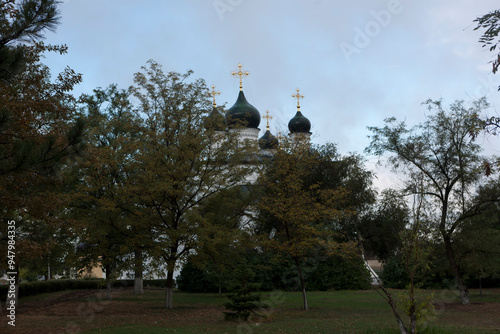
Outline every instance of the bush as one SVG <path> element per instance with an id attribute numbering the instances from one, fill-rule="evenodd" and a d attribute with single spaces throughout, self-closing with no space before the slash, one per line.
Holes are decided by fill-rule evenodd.
<path id="1" fill-rule="evenodd" d="M 105 279 L 62 279 L 60 280 L 37 281 L 29 282 L 24 282 L 19 284 L 19 298 L 45 293 L 49 293 L 67 290 L 102 289 L 105 285 Z M 165 288 L 165 280 L 143 280 L 144 287 L 145 286 Z M 123 287 L 128 287 L 133 286 L 135 280 L 118 280 L 114 282 L 116 287 L 122 286 Z M 0 285 L 0 299 L 5 301 L 9 285 Z"/>

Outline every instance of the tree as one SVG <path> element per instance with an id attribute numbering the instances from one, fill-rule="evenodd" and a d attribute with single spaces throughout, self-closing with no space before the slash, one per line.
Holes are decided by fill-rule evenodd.
<path id="1" fill-rule="evenodd" d="M 249 255 L 257 245 L 251 232 L 251 228 L 248 224 L 251 218 L 250 209 L 251 205 L 255 203 L 255 193 L 252 186 L 245 185 L 223 190 L 207 199 L 200 205 L 199 212 L 202 219 L 203 234 L 198 235 L 198 245 L 195 253 L 191 258 L 196 265 L 207 272 L 213 284 L 219 286 L 219 294 L 221 294 L 223 287 L 227 288 L 228 279 L 232 271 L 242 263 L 248 261 L 244 258 Z"/>
<path id="2" fill-rule="evenodd" d="M 396 191 L 392 189 L 386 189 L 382 191 L 381 197 L 374 207 L 370 211 L 370 212 L 364 216 L 359 225 L 359 231 L 363 240 L 363 247 L 366 253 L 374 255 L 381 261 L 386 261 L 395 254 L 401 245 L 400 233 L 409 222 L 409 217 L 410 211 L 404 197 Z"/>
<path id="3" fill-rule="evenodd" d="M 255 274 L 250 266 L 243 264 L 235 268 L 230 288 L 231 292 L 227 297 L 231 300 L 225 304 L 226 311 L 224 312 L 225 320 L 230 320 L 247 321 L 251 314 L 259 317 L 264 316 L 257 311 L 261 311 L 267 309 L 267 304 L 261 303 L 261 296 L 255 292 L 258 291 L 260 284 L 253 282 Z"/>
<path id="4" fill-rule="evenodd" d="M 431 244 L 428 239 L 429 235 L 429 224 L 427 204 L 425 201 L 423 186 L 423 178 L 417 175 L 417 179 L 413 182 L 422 190 L 413 196 L 413 203 L 411 213 L 407 213 L 406 218 L 408 218 L 407 223 L 399 233 L 399 242 L 400 246 L 397 250 L 397 255 L 401 257 L 402 263 L 402 276 L 407 277 L 409 282 L 406 291 L 400 293 L 398 300 L 394 300 L 391 293 L 384 287 L 384 282 L 380 282 L 379 288 L 383 291 L 382 295 L 390 305 L 399 327 L 401 334 L 415 334 L 420 326 L 428 320 L 434 314 L 433 297 L 433 293 L 422 299 L 417 296 L 416 291 L 419 281 L 416 279 L 429 269 L 428 261 L 431 253 Z M 409 330 L 401 317 L 400 312 L 404 312 L 409 318 Z"/>
<path id="5" fill-rule="evenodd" d="M 263 194 L 258 203 L 262 225 L 261 230 L 268 231 L 268 238 L 264 239 L 264 244 L 292 257 L 299 278 L 303 299 L 304 310 L 308 310 L 305 281 L 302 268 L 302 260 L 320 245 L 329 252 L 346 251 L 352 243 L 343 244 L 335 240 L 333 229 L 329 224 L 351 213 L 350 208 L 345 205 L 346 197 L 346 190 L 342 187 L 323 189 L 320 182 L 306 183 L 311 171 L 318 167 L 322 160 L 319 157 L 318 151 L 310 148 L 309 144 L 302 141 L 292 141 L 282 140 L 282 146 L 268 167 L 259 177 L 257 184 L 262 187 Z"/>
<path id="6" fill-rule="evenodd" d="M 473 22 L 477 22 L 477 26 L 473 30 L 486 29 L 481 37 L 480 36 L 479 42 L 483 44 L 482 47 L 488 47 L 491 52 L 495 51 L 500 42 L 500 38 L 498 38 L 500 31 L 500 10 L 496 10 L 475 19 Z M 494 74 L 498 71 L 500 64 L 500 53 L 498 53 L 494 60 L 491 61 L 492 65 L 492 71 Z"/>
<path id="7" fill-rule="evenodd" d="M 71 216 L 78 222 L 80 242 L 93 246 L 84 248 L 80 258 L 91 262 L 79 264 L 81 269 L 91 265 L 101 265 L 105 268 L 108 288 L 108 298 L 111 298 L 111 282 L 116 273 L 118 263 L 123 263 L 124 254 L 138 251 L 146 243 L 145 238 L 150 239 L 141 218 L 141 208 L 137 206 L 135 196 L 132 192 L 136 175 L 133 163 L 137 149 L 137 142 L 140 135 L 139 119 L 134 115 L 127 91 L 119 90 L 114 84 L 105 89 L 96 88 L 92 95 L 82 95 L 80 99 L 89 127 L 87 135 L 89 144 L 83 160 L 73 168 L 71 177 L 75 180 L 71 188 L 72 211 Z M 138 275 L 138 279 L 142 281 L 142 270 Z"/>
<path id="8" fill-rule="evenodd" d="M 355 154 L 343 155 L 339 154 L 335 145 L 330 143 L 324 145 L 314 146 L 313 149 L 317 157 L 317 163 L 311 167 L 304 181 L 305 186 L 309 186 L 314 184 L 318 185 L 319 189 L 345 189 L 345 198 L 341 203 L 343 207 L 336 207 L 339 209 L 350 208 L 351 214 L 338 218 L 334 227 L 335 231 L 341 233 L 343 237 L 351 240 L 358 241 L 359 237 L 359 229 L 360 225 L 374 203 L 376 194 L 372 187 L 373 173 L 365 168 L 363 158 Z"/>
<path id="9" fill-rule="evenodd" d="M 496 199 L 486 198 L 480 202 L 472 203 L 470 194 L 481 178 L 478 172 L 480 166 L 479 147 L 470 136 L 471 124 L 471 115 L 477 114 L 488 104 L 482 99 L 474 102 L 472 107 L 465 108 L 463 101 L 458 101 L 450 105 L 450 111 L 445 111 L 440 101 L 429 100 L 425 103 L 431 111 L 436 111 L 433 115 L 427 116 L 427 120 L 411 129 L 406 128 L 405 123 L 396 123 L 395 118 L 386 119 L 386 126 L 382 128 L 370 127 L 372 141 L 366 152 L 381 156 L 386 153 L 390 154 L 388 161 L 396 171 L 407 174 L 405 193 L 426 197 L 427 202 L 432 205 L 437 218 L 434 222 L 434 227 L 439 233 L 444 243 L 450 268 L 454 274 L 456 283 L 460 291 L 463 304 L 469 304 L 468 291 L 464 283 L 455 255 L 456 251 L 453 245 L 453 237 L 464 220 L 479 213 Z M 422 187 L 416 182 L 422 174 L 424 178 Z"/>
<path id="10" fill-rule="evenodd" d="M 203 80 L 188 82 L 191 71 L 181 75 L 174 72 L 164 73 L 160 65 L 151 60 L 134 78 L 135 85 L 130 88 L 131 93 L 140 101 L 136 111 L 143 116 L 142 135 L 138 149 L 135 168 L 138 172 L 135 182 L 134 193 L 138 195 L 138 203 L 149 211 L 144 219 L 148 222 L 153 238 L 151 255 L 167 266 L 166 294 L 165 303 L 166 308 L 172 308 L 173 273 L 180 261 L 186 258 L 192 250 L 198 246 L 199 235 L 205 233 L 200 212 L 203 202 L 224 190 L 246 183 L 246 177 L 254 169 L 248 159 L 250 151 L 244 143 L 238 144 L 235 132 L 222 133 L 215 130 L 223 125 L 207 126 L 207 122 L 212 110 L 207 89 Z"/>
<path id="11" fill-rule="evenodd" d="M 473 30 L 485 29 L 484 33 L 479 39 L 479 41 L 482 45 L 482 47 L 488 47 L 490 52 L 496 51 L 500 41 L 499 35 L 500 31 L 500 10 L 496 10 L 475 19 L 474 22 L 477 22 L 477 26 Z M 500 117 L 496 116 L 483 116 L 475 113 L 472 118 L 474 120 L 475 126 L 472 128 L 471 135 L 476 136 L 482 131 L 495 135 L 498 135 L 500 128 Z M 486 175 L 490 175 L 493 171 L 493 165 L 500 166 L 500 161 L 492 162 L 485 159 L 484 166 Z M 493 74 L 496 74 L 500 65 L 500 53 L 498 53 L 492 61 L 492 70 Z M 498 89 L 500 92 L 500 85 Z"/>
<path id="12" fill-rule="evenodd" d="M 472 278 L 478 279 L 479 283 L 480 293 L 482 292 L 482 280 L 487 278 L 498 277 L 500 273 L 500 203 L 495 203 L 482 213 L 466 220 L 457 234 L 455 238 L 455 243 L 459 245 L 457 254 L 458 260 L 466 275 Z M 478 190 L 475 200 L 481 202 L 481 197 L 492 197 L 491 193 L 496 193 L 500 190 L 498 178 L 489 182 Z"/>
<path id="13" fill-rule="evenodd" d="M 81 151 L 84 124 L 77 114 L 74 98 L 69 94 L 73 87 L 81 81 L 81 75 L 68 68 L 57 76 L 56 81 L 51 81 L 49 69 L 40 62 L 43 53 L 49 51 L 65 53 L 67 47 L 46 45 L 38 41 L 43 37 L 43 31 L 54 29 L 58 23 L 57 0 L 29 0 L 16 3 L 15 1 L 0 1 L 0 204 L 0 211 L 3 217 L 9 217 L 17 220 L 16 264 L 22 263 L 23 258 L 30 260 L 46 257 L 53 250 L 54 242 L 50 242 L 51 238 L 43 240 L 37 239 L 33 232 L 53 236 L 65 226 L 58 215 L 65 205 L 57 194 L 57 188 L 61 184 L 60 171 L 62 166 Z M 7 231 L 6 221 L 2 221 L 2 231 Z M 4 241 L 5 236 L 2 232 L 0 241 Z"/>
<path id="14" fill-rule="evenodd" d="M 0 38 L 0 54 L 6 57 L 0 59 L 0 65 L 4 70 L 0 84 L 0 173 L 3 185 L 0 189 L 4 215 L 9 216 L 8 209 L 14 207 L 19 208 L 19 198 L 15 197 L 24 187 L 24 193 L 34 187 L 28 185 L 47 181 L 44 177 L 54 175 L 67 157 L 78 152 L 82 147 L 83 121 L 76 116 L 73 96 L 68 94 L 74 85 L 81 81 L 81 76 L 68 68 L 60 74 L 54 83 L 50 82 L 50 71 L 39 61 L 44 51 L 66 52 L 66 46 L 46 46 L 40 42 L 29 45 L 19 44 L 27 40 L 32 41 L 41 38 L 42 30 L 53 29 L 58 22 L 55 1 L 45 1 L 24 1 L 17 5 L 10 1 L 1 1 L 0 6 L 0 24 L 2 28 Z M 22 57 L 17 57 L 17 53 L 14 49 L 21 50 Z M 5 56 L 12 53 L 16 53 L 15 57 Z"/>
<path id="15" fill-rule="evenodd" d="M 13 78 L 22 71 L 28 60 L 25 53 L 27 47 L 21 43 L 27 43 L 39 41 L 43 38 L 43 32 L 47 30 L 54 31 L 59 23 L 59 12 L 57 8 L 58 0 L 27 0 L 18 2 L 10 0 L 0 0 L 0 81 L 4 82 L 12 82 Z"/>

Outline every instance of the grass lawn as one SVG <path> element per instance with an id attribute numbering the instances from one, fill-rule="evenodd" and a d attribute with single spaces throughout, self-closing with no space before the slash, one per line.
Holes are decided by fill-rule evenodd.
<path id="1" fill-rule="evenodd" d="M 359 291 L 308 292 L 309 311 L 302 310 L 302 301 L 300 292 L 281 292 L 263 293 L 263 299 L 270 307 L 265 320 L 252 319 L 247 323 L 228 322 L 223 320 L 224 305 L 228 298 L 214 294 L 195 294 L 174 292 L 174 310 L 163 309 L 164 290 L 146 289 L 143 296 L 134 295 L 131 289 L 115 289 L 113 301 L 103 301 L 105 294 L 100 290 L 76 291 L 68 291 L 23 298 L 17 311 L 16 328 L 7 327 L 3 319 L 0 323 L 0 332 L 25 333 L 165 333 L 288 333 L 363 333 L 368 334 L 399 333 L 390 308 L 383 298 L 373 290 Z M 480 296 L 476 290 L 471 291 L 472 306 L 461 306 L 455 292 L 442 290 L 435 292 L 437 315 L 435 320 L 429 321 L 427 333 L 437 334 L 446 333 L 500 333 L 500 289 L 485 290 Z"/>

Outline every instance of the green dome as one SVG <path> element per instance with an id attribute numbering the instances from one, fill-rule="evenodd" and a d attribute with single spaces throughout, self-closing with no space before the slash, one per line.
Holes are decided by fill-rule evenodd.
<path id="1" fill-rule="evenodd" d="M 261 120 L 260 114 L 258 110 L 247 101 L 242 91 L 240 91 L 237 100 L 233 106 L 227 110 L 226 117 L 227 123 L 229 127 L 236 125 L 240 125 L 244 126 L 248 128 L 258 128 Z"/>
<path id="2" fill-rule="evenodd" d="M 305 117 L 304 117 L 300 111 L 297 111 L 296 115 L 289 121 L 288 126 L 290 133 L 310 133 L 311 125 L 310 121 Z"/>
<path id="3" fill-rule="evenodd" d="M 259 139 L 259 148 L 262 149 L 277 149 L 279 145 L 279 142 L 277 138 L 271 134 L 269 130 L 267 130 L 263 136 Z"/>

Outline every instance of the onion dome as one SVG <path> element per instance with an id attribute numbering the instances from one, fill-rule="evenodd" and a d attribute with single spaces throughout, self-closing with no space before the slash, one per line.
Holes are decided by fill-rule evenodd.
<path id="1" fill-rule="evenodd" d="M 288 126 L 289 130 L 291 134 L 296 133 L 309 133 L 310 135 L 311 124 L 309 120 L 305 117 L 302 114 L 300 110 L 300 99 L 305 97 L 304 96 L 300 94 L 299 88 L 296 89 L 296 94 L 293 94 L 292 97 L 297 99 L 297 112 L 295 116 L 289 121 Z"/>
<path id="2" fill-rule="evenodd" d="M 297 111 L 296 115 L 289 121 L 288 126 L 290 133 L 310 133 L 311 126 L 311 122 L 305 116 L 304 117 L 300 111 Z"/>
<path id="3" fill-rule="evenodd" d="M 240 90 L 237 100 L 233 106 L 227 110 L 226 117 L 227 123 L 229 127 L 233 126 L 238 125 L 244 126 L 248 128 L 254 128 L 258 129 L 260 123 L 261 117 L 259 111 L 247 101 L 244 95 L 243 91 Z"/>
<path id="4" fill-rule="evenodd" d="M 277 138 L 273 135 L 271 133 L 268 129 L 265 133 L 259 140 L 259 148 L 262 149 L 277 149 L 279 145 L 279 142 Z"/>

